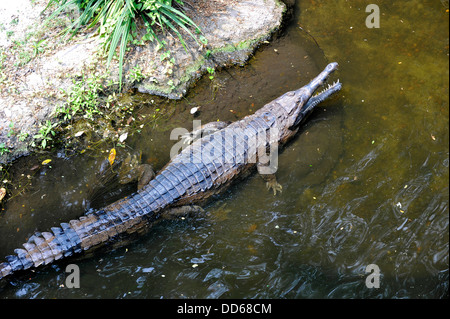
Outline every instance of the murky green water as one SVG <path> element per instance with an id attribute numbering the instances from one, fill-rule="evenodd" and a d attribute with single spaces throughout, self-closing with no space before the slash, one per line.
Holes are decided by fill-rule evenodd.
<path id="1" fill-rule="evenodd" d="M 170 132 L 175 127 L 193 128 L 190 107 L 201 106 L 197 118 L 204 123 L 217 120 L 235 120 L 251 113 L 274 98 L 309 81 L 327 62 L 336 61 L 340 64 L 339 76 L 344 88 L 338 97 L 318 107 L 298 136 L 280 155 L 277 177 L 283 188 L 283 193 L 274 197 L 256 175 L 230 189 L 206 207 L 208 214 L 191 219 L 161 222 L 141 238 L 116 249 L 97 253 L 87 258 L 60 263 L 12 280 L 0 288 L 0 298 L 327 298 L 448 298 L 449 262 L 449 105 L 448 8 L 439 1 L 378 2 L 381 18 L 379 30 L 365 27 L 366 15 L 364 1 L 304 1 L 296 5 L 294 18 L 282 33 L 268 45 L 261 48 L 244 68 L 233 68 L 216 73 L 214 81 L 203 78 L 184 100 L 178 102 L 147 104 L 138 112 L 151 113 L 157 108 L 174 110 L 167 123 L 145 126 L 141 133 L 129 137 L 127 149 L 118 151 L 120 157 L 127 152 L 142 151 L 142 159 L 159 169 L 169 160 Z M 59 154 L 39 156 L 18 163 L 12 175 L 28 184 L 25 192 L 10 200 L 0 214 L 0 256 L 8 255 L 34 232 L 81 215 L 89 205 L 99 205 L 130 193 L 135 186 L 116 186 L 94 203 L 90 203 L 89 191 L 96 182 L 95 175 L 108 153 L 93 155 L 92 151 L 73 158 Z M 66 282 L 65 264 L 77 263 L 81 271 L 81 289 L 70 289 L 60 286 Z M 370 264 L 377 264 L 381 270 L 380 288 L 367 289 L 365 268 Z M 50 156 L 52 166 L 36 171 L 29 168 Z"/>

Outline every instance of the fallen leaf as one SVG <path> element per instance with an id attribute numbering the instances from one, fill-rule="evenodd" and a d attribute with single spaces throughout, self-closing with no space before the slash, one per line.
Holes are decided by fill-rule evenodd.
<path id="1" fill-rule="evenodd" d="M 44 160 L 42 163 L 42 165 L 46 165 L 52 161 L 51 159 L 47 159 L 48 160 Z"/>
<path id="2" fill-rule="evenodd" d="M 79 137 L 84 134 L 84 131 L 80 131 L 78 132 L 73 136 L 75 137 Z"/>
<path id="3" fill-rule="evenodd" d="M 6 189 L 4 188 L 0 188 L 0 203 L 1 201 L 5 196 L 6 194 Z"/>
<path id="4" fill-rule="evenodd" d="M 112 148 L 109 153 L 108 160 L 111 166 L 112 164 L 113 166 L 114 160 L 115 162 L 116 150 L 113 148 Z"/>

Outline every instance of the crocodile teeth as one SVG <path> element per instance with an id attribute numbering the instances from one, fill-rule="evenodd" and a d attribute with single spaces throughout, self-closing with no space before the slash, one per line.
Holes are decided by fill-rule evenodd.
<path id="1" fill-rule="evenodd" d="M 323 89 L 319 92 L 315 94 L 314 93 L 314 97 L 315 97 L 325 92 L 330 89 L 331 89 L 340 83 L 338 78 L 338 80 L 336 81 L 331 84 L 327 84 L 327 87 Z"/>

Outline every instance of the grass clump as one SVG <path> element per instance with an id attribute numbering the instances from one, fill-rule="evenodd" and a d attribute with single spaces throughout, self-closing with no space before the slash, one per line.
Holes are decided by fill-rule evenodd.
<path id="1" fill-rule="evenodd" d="M 186 48 L 186 44 L 179 29 L 182 29 L 198 42 L 196 36 L 191 32 L 190 28 L 194 28 L 196 34 L 201 32 L 195 24 L 182 10 L 179 5 L 183 4 L 181 0 L 61 0 L 50 0 L 48 7 L 53 3 L 57 3 L 57 9 L 50 16 L 47 21 L 49 21 L 63 11 L 74 5 L 78 7 L 81 12 L 80 16 L 66 29 L 66 34 L 69 33 L 75 34 L 81 27 L 96 28 L 97 35 L 102 40 L 101 48 L 103 52 L 107 57 L 107 66 L 109 67 L 111 61 L 116 55 L 117 48 L 118 50 L 120 87 L 122 83 L 122 77 L 123 61 L 127 47 L 130 43 L 141 44 L 145 41 L 152 41 L 156 40 L 163 47 L 163 43 L 158 39 L 157 34 L 159 30 L 164 31 L 169 30 L 176 34 L 184 47 Z M 137 21 L 140 21 L 145 27 L 145 34 L 139 39 L 137 29 Z"/>
<path id="2" fill-rule="evenodd" d="M 81 75 L 81 79 L 77 81 L 78 80 L 72 79 L 73 85 L 68 92 L 64 91 L 64 92 L 67 97 L 66 105 L 57 108 L 56 112 L 58 116 L 61 116 L 64 122 L 72 119 L 72 117 L 78 114 L 84 114 L 84 117 L 93 120 L 94 118 L 94 114 L 102 114 L 98 107 L 100 94 L 104 90 L 103 81 L 104 77 L 98 75 L 96 72 L 94 75 L 89 77 L 84 74 Z"/>

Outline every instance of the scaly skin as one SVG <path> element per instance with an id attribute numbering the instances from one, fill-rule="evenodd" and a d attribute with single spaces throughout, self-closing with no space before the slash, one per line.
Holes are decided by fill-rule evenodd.
<path id="1" fill-rule="evenodd" d="M 86 251 L 107 242 L 121 238 L 121 236 L 137 232 L 161 218 L 167 217 L 171 209 L 177 213 L 181 211 L 179 206 L 203 203 L 212 195 L 221 192 L 236 179 L 246 176 L 261 160 L 261 154 L 265 154 L 274 145 L 282 144 L 294 136 L 298 129 L 298 124 L 311 112 L 315 105 L 341 89 L 341 84 L 337 83 L 318 95 L 311 97 L 314 92 L 337 67 L 337 63 L 332 63 L 307 85 L 297 90 L 289 92 L 269 103 L 253 114 L 225 127 L 220 126 L 218 130 L 196 141 L 171 160 L 167 166 L 152 180 L 144 187 L 132 195 L 107 206 L 97 211 L 92 211 L 81 217 L 68 223 L 61 223 L 61 227 L 53 227 L 50 232 L 35 233 L 22 247 L 15 250 L 15 255 L 6 256 L 6 262 L 0 263 L 0 279 L 17 271 L 48 264 L 56 260 Z"/>

